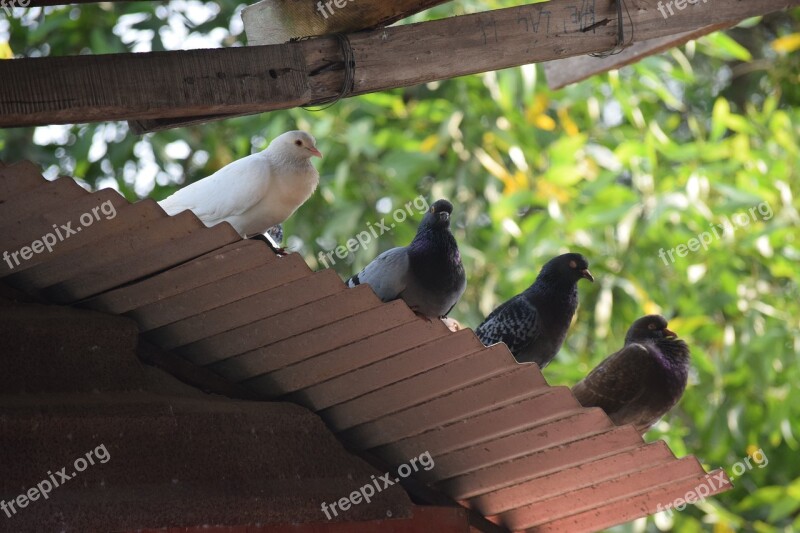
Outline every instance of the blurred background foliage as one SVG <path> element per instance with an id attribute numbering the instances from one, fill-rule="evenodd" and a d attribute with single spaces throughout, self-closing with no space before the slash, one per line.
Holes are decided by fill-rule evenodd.
<path id="1" fill-rule="evenodd" d="M 735 478 L 736 489 L 669 517 L 664 514 L 614 529 L 621 531 L 800 531 L 800 275 L 799 189 L 800 183 L 800 9 L 754 19 L 641 62 L 552 93 L 546 86 L 542 66 L 527 66 L 345 100 L 320 113 L 300 109 L 235 119 L 136 137 L 124 122 L 0 130 L 0 157 L 7 162 L 26 158 L 40 164 L 48 177 L 73 175 L 91 188 L 115 187 L 132 201 L 147 196 L 158 199 L 268 144 L 269 140 L 287 129 L 302 128 L 314 133 L 326 158 L 318 165 L 323 179 L 318 192 L 285 226 L 289 248 L 303 255 L 312 268 L 320 268 L 318 253 L 332 249 L 421 194 L 431 201 L 444 196 L 455 202 L 455 231 L 468 273 L 468 290 L 451 315 L 473 328 L 497 305 L 529 285 L 546 259 L 571 249 L 586 254 L 597 282 L 580 284 L 581 306 L 564 348 L 545 374 L 551 384 L 572 385 L 605 356 L 620 347 L 628 324 L 645 313 L 660 312 L 692 347 L 693 373 L 682 403 L 646 436 L 648 440 L 665 438 L 677 455 L 696 454 L 707 467 L 731 467 L 760 448 L 769 461 Z M 245 45 L 239 3 L 175 0 L 169 3 L 107 3 L 14 11 L 13 18 L 0 19 L 0 55 L 25 57 Z M 416 216 L 333 267 L 343 278 L 353 274 L 383 250 L 410 241 L 420 216 Z M 708 247 L 670 261 L 659 253 L 673 248 L 743 212 L 750 221 L 712 241 Z M 459 0 L 413 17 L 413 21 L 512 5 L 512 1 Z"/>

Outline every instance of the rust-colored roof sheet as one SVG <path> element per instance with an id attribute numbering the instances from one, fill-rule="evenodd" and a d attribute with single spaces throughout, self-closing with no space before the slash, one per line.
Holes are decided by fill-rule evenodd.
<path id="1" fill-rule="evenodd" d="M 297 254 L 277 258 L 263 242 L 242 240 L 227 223 L 208 229 L 189 211 L 170 218 L 151 200 L 130 204 L 114 191 L 86 192 L 67 177 L 47 183 L 32 163 L 24 162 L 0 168 L 0 250 L 18 250 L 46 233 L 109 200 L 118 209 L 115 219 L 98 221 L 11 270 L 0 261 L 1 275 L 9 285 L 54 303 L 77 305 L 135 318 L 145 339 L 179 357 L 182 365 L 168 365 L 180 378 L 187 368 L 203 368 L 261 398 L 290 400 L 314 410 L 349 447 L 396 466 L 429 450 L 436 467 L 416 473 L 417 479 L 506 529 L 533 531 L 594 531 L 650 514 L 704 483 L 708 475 L 693 456 L 677 460 L 663 442 L 646 444 L 631 426 L 616 427 L 601 410 L 581 408 L 567 387 L 550 387 L 534 364 L 517 364 L 504 344 L 485 348 L 469 329 L 452 334 L 441 322 L 418 319 L 402 301 L 382 304 L 367 285 L 348 290 L 333 271 L 312 272 Z"/>
<path id="2" fill-rule="evenodd" d="M 0 510 L 0 531 L 10 533 L 159 531 L 163 533 L 250 533 L 282 531 L 297 533 L 395 531 L 399 533 L 469 533 L 468 512 L 464 508 L 416 507 L 399 484 L 373 494 L 369 505 L 355 505 L 328 520 L 321 510 L 322 502 L 334 503 L 385 472 L 349 453 L 319 418 L 305 408 L 288 402 L 252 402 L 205 394 L 137 358 L 141 346 L 138 325 L 129 318 L 65 306 L 23 303 L 0 293 L 0 336 L 5 341 L 0 360 L 0 501 L 10 504 L 37 484 L 60 470 L 73 478 L 68 484 L 56 473 L 46 502 L 30 500 L 29 508 L 6 506 L 10 513 Z M 92 450 L 96 459 L 80 471 L 74 460 Z"/>

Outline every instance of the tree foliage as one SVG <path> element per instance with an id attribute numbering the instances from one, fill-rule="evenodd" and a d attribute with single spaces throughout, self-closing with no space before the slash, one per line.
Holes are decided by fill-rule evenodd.
<path id="1" fill-rule="evenodd" d="M 421 194 L 430 201 L 444 196 L 455 202 L 455 230 L 468 273 L 468 290 L 451 315 L 473 328 L 498 304 L 528 286 L 547 258 L 570 249 L 587 255 L 597 283 L 580 285 L 581 305 L 562 352 L 545 373 L 550 383 L 571 385 L 620 344 L 631 321 L 646 313 L 661 312 L 692 348 L 693 370 L 684 400 L 647 437 L 665 439 L 678 456 L 694 453 L 708 467 L 731 467 L 760 448 L 770 462 L 748 470 L 735 480 L 736 489 L 669 517 L 663 515 L 631 527 L 688 531 L 786 531 L 800 528 L 800 381 L 799 172 L 800 164 L 800 10 L 748 20 L 740 26 L 556 92 L 547 89 L 540 65 L 524 67 L 347 99 L 320 113 L 297 109 L 135 137 L 123 122 L 0 131 L 3 160 L 31 159 L 50 175 L 73 175 L 92 187 L 115 187 L 131 200 L 149 196 L 158 199 L 234 160 L 262 148 L 278 133 L 298 127 L 313 132 L 323 153 L 320 191 L 285 225 L 289 246 L 317 269 L 319 253 L 333 249 Z M 19 56 L 158 50 L 191 46 L 237 46 L 245 44 L 237 3 L 176 0 L 170 3 L 110 3 L 15 11 L 15 17 L 0 25 L 0 38 Z M 352 274 L 384 250 L 410 241 L 420 216 L 405 221 L 367 247 L 332 265 L 343 278 Z M 450 3 L 418 16 L 416 20 L 514 4 L 490 0 Z M 692 239 L 714 233 L 704 247 L 692 246 Z"/>

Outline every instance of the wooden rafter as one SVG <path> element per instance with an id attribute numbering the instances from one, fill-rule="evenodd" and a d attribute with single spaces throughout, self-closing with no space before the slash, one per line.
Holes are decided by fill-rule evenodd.
<path id="1" fill-rule="evenodd" d="M 346 33 L 385 26 L 450 0 L 359 0 L 355 3 L 351 0 L 262 0 L 243 9 L 242 16 L 249 45 L 281 44 L 297 38 L 326 35 L 336 33 Z"/>
<path id="2" fill-rule="evenodd" d="M 340 95 L 344 74 L 339 41 L 331 36 L 278 45 L 190 51 L 22 59 L 0 62 L 0 127 L 120 120 L 150 121 L 167 118 L 197 119 L 250 114 L 318 103 Z M 504 68 L 603 51 L 615 46 L 617 38 L 617 11 L 611 0 L 553 0 L 547 2 L 416 24 L 385 28 L 349 35 L 355 66 L 353 89 L 349 95 L 356 95 Z M 643 0 L 628 8 L 636 42 L 648 40 L 800 5 L 800 0 L 715 0 L 706 4 L 699 3 L 664 20 L 654 0 Z M 155 129 L 159 122 L 144 122 L 145 129 Z"/>
<path id="3" fill-rule="evenodd" d="M 556 90 L 598 74 L 621 68 L 639 61 L 644 58 L 684 44 L 689 41 L 735 25 L 739 21 L 716 24 L 670 36 L 663 37 L 635 43 L 618 54 L 605 57 L 581 56 L 548 62 L 544 66 L 549 89 Z"/>
<path id="4" fill-rule="evenodd" d="M 73 4 L 80 4 L 97 3 L 99 0 L 28 0 L 25 6 L 20 6 L 28 8 L 51 6 L 55 6 Z M 103 0 L 106 1 L 117 3 L 134 1 L 136 0 Z"/>

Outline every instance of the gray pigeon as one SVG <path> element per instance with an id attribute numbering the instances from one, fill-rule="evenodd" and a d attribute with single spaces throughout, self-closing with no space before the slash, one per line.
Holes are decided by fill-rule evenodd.
<path id="1" fill-rule="evenodd" d="M 690 353 L 687 343 L 678 339 L 676 334 L 669 330 L 667 320 L 660 315 L 649 315 L 635 321 L 626 334 L 624 347 L 604 360 L 571 390 L 583 407 L 601 407 L 616 425 L 633 424 L 638 431 L 643 434 L 676 404 L 684 392 L 688 377 Z"/>
<path id="2" fill-rule="evenodd" d="M 475 331 L 485 346 L 501 342 L 506 344 L 518 362 L 534 362 L 542 369 L 550 363 L 562 346 L 578 304 L 577 282 L 581 279 L 595 281 L 588 269 L 588 262 L 581 254 L 567 253 L 552 259 L 544 265 L 533 285 L 520 294 L 515 296 L 494 310 Z"/>
<path id="3" fill-rule="evenodd" d="M 250 237 L 250 239 L 255 240 L 264 241 L 277 255 L 284 255 L 288 252 L 281 246 L 283 239 L 283 229 L 282 224 L 278 224 L 267 229 L 267 230 L 264 234 L 260 234 Z"/>
<path id="4" fill-rule="evenodd" d="M 278 224 L 267 229 L 266 234 L 270 236 L 277 245 L 280 245 L 283 241 L 284 234 L 282 224 Z"/>
<path id="5" fill-rule="evenodd" d="M 380 299 L 385 302 L 402 298 L 415 313 L 431 318 L 445 317 L 457 303 L 466 288 L 466 278 L 456 240 L 450 231 L 450 218 L 453 206 L 448 200 L 438 200 L 431 207 L 424 217 L 412 242 L 406 247 L 397 247 L 383 252 L 360 272 L 347 281 L 349 288 L 364 283 L 369 284 Z"/>

